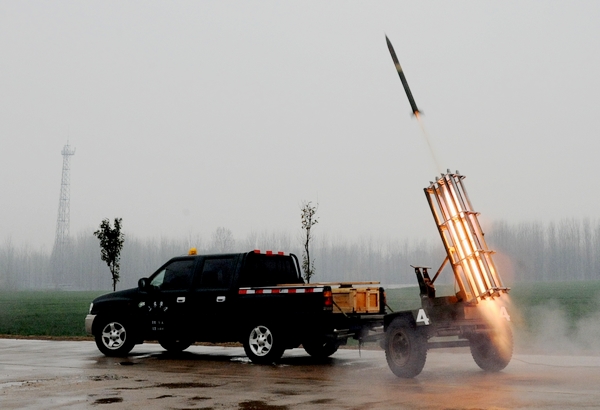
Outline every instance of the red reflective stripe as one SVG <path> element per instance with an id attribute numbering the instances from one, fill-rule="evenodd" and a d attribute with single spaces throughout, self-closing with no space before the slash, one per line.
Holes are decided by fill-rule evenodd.
<path id="1" fill-rule="evenodd" d="M 253 252 L 253 253 L 257 254 L 274 255 L 282 256 L 286 256 L 289 254 L 283 251 L 277 251 L 275 252 L 271 250 L 264 251 L 264 252 L 258 249 L 254 249 Z"/>
<path id="2" fill-rule="evenodd" d="M 324 287 L 312 287 L 308 288 L 304 287 L 292 288 L 263 288 L 255 289 L 239 288 L 238 293 L 243 295 L 248 294 L 270 294 L 293 293 L 293 294 L 300 293 L 311 293 L 324 292 Z M 329 294 L 332 291 L 328 291 Z"/>

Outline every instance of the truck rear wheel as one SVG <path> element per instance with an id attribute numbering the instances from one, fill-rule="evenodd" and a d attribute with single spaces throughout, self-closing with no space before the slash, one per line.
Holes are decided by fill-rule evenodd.
<path id="1" fill-rule="evenodd" d="M 405 320 L 398 318 L 391 323 L 386 332 L 385 345 L 386 360 L 391 370 L 396 376 L 404 378 L 412 378 L 420 374 L 425 364 L 427 353 L 426 338 L 412 325 Z"/>
<path id="2" fill-rule="evenodd" d="M 472 356 L 477 365 L 483 370 L 489 372 L 497 372 L 505 368 L 512 358 L 513 346 L 513 340 L 511 328 L 507 326 L 499 331 L 489 334 L 481 334 L 473 335 L 469 338 L 470 342 L 470 348 Z"/>
<path id="3" fill-rule="evenodd" d="M 315 340 L 307 341 L 302 343 L 305 351 L 311 356 L 316 358 L 320 358 L 324 359 L 334 354 L 338 350 L 340 343 L 334 340 L 324 339 L 322 340 Z"/>
<path id="4" fill-rule="evenodd" d="M 95 335 L 95 341 L 98 348 L 105 356 L 126 356 L 133 348 L 135 343 L 131 329 L 131 326 L 125 321 L 108 319 L 101 322 L 99 329 Z"/>
<path id="5" fill-rule="evenodd" d="M 245 353 L 253 363 L 262 364 L 270 364 L 282 357 L 285 348 L 281 333 L 276 330 L 270 325 L 257 325 L 251 327 L 251 328 L 243 342 Z"/>

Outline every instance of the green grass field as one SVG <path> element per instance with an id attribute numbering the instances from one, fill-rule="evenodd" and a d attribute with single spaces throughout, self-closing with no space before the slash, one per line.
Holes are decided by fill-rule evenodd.
<path id="1" fill-rule="evenodd" d="M 96 297 L 107 292 L 35 291 L 20 291 L 18 292 L 0 292 L 0 335 L 39 336 L 75 337 L 85 336 L 84 320 L 92 300 Z"/>
<path id="2" fill-rule="evenodd" d="M 107 292 L 100 291 L 92 292 L 60 291 L 20 291 L 18 292 L 0 292 L 0 335 L 75 337 L 85 336 L 84 319 L 88 311 L 90 302 L 97 296 Z M 534 311 L 536 307 L 550 305 L 555 309 L 560 309 L 571 323 L 576 324 L 580 318 L 592 315 L 600 310 L 600 281 L 580 282 L 517 283 L 513 285 L 510 294 L 514 309 L 518 309 L 520 315 L 523 319 L 523 325 L 528 328 L 536 319 Z M 420 304 L 417 286 L 408 288 L 390 289 L 386 291 L 389 306 L 396 311 L 419 308 Z M 438 295 L 449 295 L 453 293 L 452 287 L 438 287 Z"/>

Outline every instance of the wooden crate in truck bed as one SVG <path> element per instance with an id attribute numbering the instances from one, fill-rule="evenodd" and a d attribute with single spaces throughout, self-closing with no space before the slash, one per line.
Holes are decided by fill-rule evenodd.
<path id="1" fill-rule="evenodd" d="M 332 287 L 333 298 L 334 302 L 333 313 L 379 313 L 381 308 L 380 291 L 379 282 L 332 282 L 326 284 Z"/>

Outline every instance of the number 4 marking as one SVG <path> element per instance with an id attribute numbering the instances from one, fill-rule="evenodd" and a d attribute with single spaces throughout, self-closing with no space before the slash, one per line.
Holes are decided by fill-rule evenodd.
<path id="1" fill-rule="evenodd" d="M 511 321 L 510 316 L 507 311 L 505 307 L 501 305 L 500 312 L 501 317 L 502 317 L 508 321 Z"/>
<path id="2" fill-rule="evenodd" d="M 423 309 L 419 309 L 416 320 L 416 322 L 422 322 L 426 325 L 429 325 L 430 321 L 425 312 Z"/>

